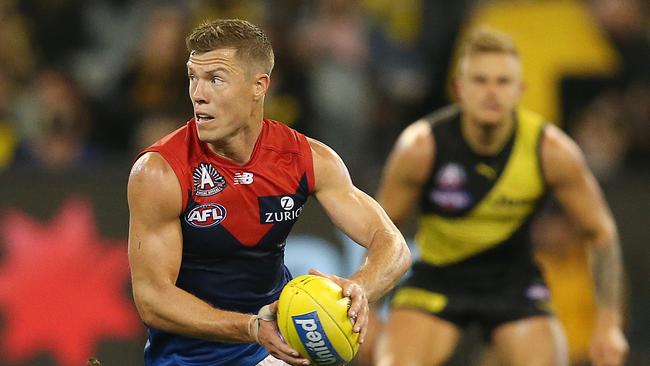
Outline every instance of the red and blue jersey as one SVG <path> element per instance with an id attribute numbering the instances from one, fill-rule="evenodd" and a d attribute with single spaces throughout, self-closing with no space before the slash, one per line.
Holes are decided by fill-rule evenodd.
<path id="1" fill-rule="evenodd" d="M 264 118 L 261 132 L 249 162 L 239 165 L 216 154 L 198 138 L 195 122 L 194 118 L 144 151 L 160 153 L 176 174 L 182 191 L 183 209 L 180 218 L 183 242 L 182 260 L 176 285 L 219 309 L 255 314 L 263 306 L 278 299 L 280 291 L 292 277 L 284 264 L 285 241 L 314 187 L 314 175 L 311 149 L 305 136 L 281 123 Z M 217 365 L 246 366 L 255 365 L 269 353 L 257 344 L 216 343 L 169 333 L 149 327 L 149 339 L 145 348 L 146 365 Z"/>

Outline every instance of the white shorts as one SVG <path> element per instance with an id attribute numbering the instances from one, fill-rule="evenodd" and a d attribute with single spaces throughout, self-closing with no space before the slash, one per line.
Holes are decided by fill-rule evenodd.
<path id="1" fill-rule="evenodd" d="M 259 363 L 255 366 L 291 366 L 289 365 L 283 361 L 276 358 L 271 355 L 269 355 Z"/>

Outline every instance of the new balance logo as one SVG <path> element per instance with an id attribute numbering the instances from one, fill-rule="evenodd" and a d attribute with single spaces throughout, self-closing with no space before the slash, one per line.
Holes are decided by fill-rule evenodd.
<path id="1" fill-rule="evenodd" d="M 253 179 L 254 177 L 253 173 L 247 172 L 239 172 L 234 174 L 234 184 L 237 185 L 241 184 L 244 185 L 248 185 L 252 183 L 253 183 Z"/>

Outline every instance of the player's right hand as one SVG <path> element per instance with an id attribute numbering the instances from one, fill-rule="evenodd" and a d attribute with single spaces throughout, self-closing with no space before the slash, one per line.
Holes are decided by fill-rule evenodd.
<path id="1" fill-rule="evenodd" d="M 266 348 L 273 356 L 291 365 L 295 366 L 310 365 L 309 359 L 301 358 L 298 352 L 286 343 L 281 336 L 279 330 L 276 320 L 268 320 L 260 319 L 259 321 L 258 340 L 259 344 Z M 278 302 L 276 301 L 269 305 L 269 309 L 273 314 L 277 314 Z"/>
<path id="2" fill-rule="evenodd" d="M 327 278 L 334 282 L 342 288 L 343 296 L 350 298 L 350 304 L 348 312 L 348 315 L 354 326 L 353 331 L 359 333 L 359 343 L 362 344 L 365 342 L 365 337 L 367 330 L 369 311 L 368 298 L 364 289 L 358 282 L 350 279 L 324 273 L 312 268 L 309 270 L 309 274 L 315 275 Z"/>

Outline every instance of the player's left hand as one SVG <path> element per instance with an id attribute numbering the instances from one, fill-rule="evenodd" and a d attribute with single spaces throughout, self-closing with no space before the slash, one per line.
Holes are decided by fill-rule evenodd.
<path id="1" fill-rule="evenodd" d="M 353 331 L 359 333 L 359 342 L 361 345 L 364 341 L 367 330 L 369 312 L 368 299 L 364 288 L 356 281 L 330 274 L 326 274 L 314 269 L 310 269 L 309 274 L 321 276 L 330 279 L 342 288 L 343 296 L 350 298 L 350 306 L 348 311 L 348 315 L 353 324 Z"/>
<path id="2" fill-rule="evenodd" d="M 626 356 L 629 348 L 627 341 L 620 327 L 616 326 L 612 326 L 608 327 L 596 327 L 590 346 L 590 358 L 594 366 L 620 366 L 624 365 Z"/>

